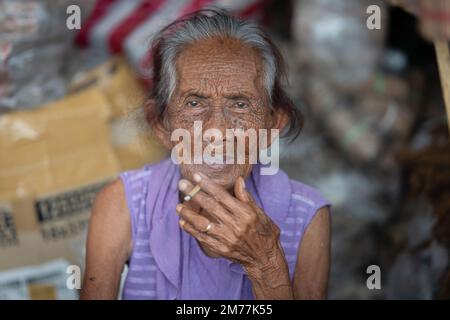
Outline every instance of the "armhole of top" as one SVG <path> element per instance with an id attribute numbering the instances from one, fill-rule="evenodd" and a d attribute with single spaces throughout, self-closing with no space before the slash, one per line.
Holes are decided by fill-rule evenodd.
<path id="1" fill-rule="evenodd" d="M 308 215 L 307 220 L 304 226 L 303 235 L 304 235 L 312 221 L 317 214 L 319 210 L 320 209 L 324 207 L 328 207 L 330 212 L 330 220 L 331 218 L 331 202 L 322 197 L 321 196 L 321 201 L 317 204 L 311 208 L 310 214 Z"/>
<path id="2" fill-rule="evenodd" d="M 317 199 L 316 200 L 310 207 L 307 214 L 305 223 L 303 225 L 301 235 L 299 239 L 298 240 L 298 248 L 300 248 L 302 242 L 306 232 L 312 221 L 317 214 L 319 210 L 320 209 L 324 207 L 328 207 L 330 211 L 330 220 L 331 218 L 331 208 L 332 204 L 329 200 L 324 197 L 320 191 L 315 189 L 310 189 L 312 190 L 312 194 L 310 194 L 310 198 L 312 196 Z"/>
<path id="3" fill-rule="evenodd" d="M 320 202 L 311 207 L 310 211 L 309 211 L 307 219 L 303 226 L 303 229 L 301 233 L 301 235 L 297 240 L 298 242 L 297 253 L 299 249 L 300 250 L 302 243 L 308 228 L 318 211 L 320 209 L 327 206 L 330 210 L 330 220 L 331 218 L 331 202 L 321 196 L 320 198 Z M 298 254 L 293 265 L 293 270 L 291 279 L 292 281 L 295 274 L 295 268 L 298 262 L 299 255 L 298 257 Z"/>
<path id="4" fill-rule="evenodd" d="M 118 175 L 120 176 L 119 177 L 122 181 L 124 187 L 126 204 L 129 212 L 131 224 L 132 246 L 132 250 L 133 250 L 135 246 L 136 234 L 136 214 L 134 211 L 134 205 L 133 207 L 131 192 L 126 173 L 122 173 Z"/>

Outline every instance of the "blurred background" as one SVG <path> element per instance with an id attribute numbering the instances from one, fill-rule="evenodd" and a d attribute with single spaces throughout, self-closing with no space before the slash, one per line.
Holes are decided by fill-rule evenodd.
<path id="1" fill-rule="evenodd" d="M 160 160 L 168 155 L 152 138 L 140 108 L 152 83 L 149 50 L 152 36 L 159 28 L 180 16 L 212 4 L 229 9 L 237 15 L 261 23 L 269 32 L 287 60 L 289 75 L 288 92 L 305 115 L 305 126 L 299 138 L 290 143 L 283 141 L 281 148 L 281 166 L 291 177 L 316 187 L 332 202 L 332 259 L 329 299 L 450 299 L 449 251 L 450 247 L 450 159 L 449 128 L 443 92 L 450 98 L 450 57 L 447 49 L 450 36 L 450 1 L 444 0 L 290 0 L 0 0 L 0 299 L 77 299 L 78 291 L 67 288 L 69 265 L 84 266 L 85 243 L 90 207 L 97 191 L 121 172 Z M 369 265 L 378 265 L 381 271 L 381 289 L 369 290 L 366 284 Z M 371 29 L 366 22 L 379 8 L 380 28 Z M 366 11 L 371 4 L 377 6 L 375 11 Z"/>

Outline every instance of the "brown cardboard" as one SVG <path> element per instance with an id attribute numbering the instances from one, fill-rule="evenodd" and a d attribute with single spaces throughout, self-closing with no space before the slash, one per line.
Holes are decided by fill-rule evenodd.
<path id="1" fill-rule="evenodd" d="M 94 88 L 78 93 L 44 107 L 28 111 L 9 113 L 0 118 L 0 202 L 4 203 L 0 208 L 0 270 L 44 262 L 55 258 L 64 257 L 69 261 L 82 265 L 84 255 L 84 246 L 91 204 L 97 191 L 108 181 L 115 177 L 121 169 L 112 145 L 109 125 L 110 105 L 101 92 Z"/>
<path id="2" fill-rule="evenodd" d="M 146 89 L 133 72 L 127 63 L 122 57 L 118 56 L 110 60 L 96 68 L 80 76 L 76 77 L 69 87 L 72 92 L 77 92 L 87 87 L 96 89 L 104 95 L 110 106 L 111 114 L 110 127 L 112 131 L 112 144 L 118 159 L 121 169 L 126 170 L 140 167 L 145 164 L 158 161 L 167 156 L 168 152 L 150 135 L 150 130 L 146 124 L 144 116 L 142 112 L 142 106 L 147 96 Z"/>
<path id="3" fill-rule="evenodd" d="M 8 199 L 18 197 L 40 195 L 111 177 L 119 171 L 119 165 L 110 142 L 109 116 L 110 106 L 101 93 L 95 89 L 89 89 L 56 102 L 48 106 L 28 111 L 10 113 L 0 117 L 0 199 Z"/>
<path id="4" fill-rule="evenodd" d="M 77 92 L 87 87 L 92 88 L 94 87 L 104 94 L 111 107 L 112 118 L 126 116 L 131 112 L 141 107 L 146 95 L 144 86 L 137 78 L 127 63 L 121 56 L 113 58 L 94 69 L 74 78 L 69 89 L 72 92 Z"/>

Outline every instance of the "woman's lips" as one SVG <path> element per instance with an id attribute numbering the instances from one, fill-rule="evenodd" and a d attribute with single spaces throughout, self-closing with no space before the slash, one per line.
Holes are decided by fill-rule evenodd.
<path id="1" fill-rule="evenodd" d="M 230 157 L 225 154 L 221 155 L 217 155 L 213 157 L 205 156 L 203 158 L 203 164 L 213 169 L 222 169 L 226 166 L 235 164 L 235 161 L 233 157 Z"/>
<path id="2" fill-rule="evenodd" d="M 220 171 L 224 169 L 228 165 L 224 164 L 205 164 L 207 167 L 215 171 Z"/>

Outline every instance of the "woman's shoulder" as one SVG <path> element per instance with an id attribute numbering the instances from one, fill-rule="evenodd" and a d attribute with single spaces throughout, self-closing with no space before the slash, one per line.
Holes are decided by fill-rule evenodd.
<path id="1" fill-rule="evenodd" d="M 153 174 L 162 170 L 169 165 L 170 158 L 167 158 L 155 163 L 149 163 L 142 166 L 138 168 L 126 170 L 119 173 L 119 177 L 125 186 L 125 189 L 134 189 L 138 188 L 141 189 L 146 182 L 150 179 Z"/>
<path id="2" fill-rule="evenodd" d="M 296 180 L 290 179 L 291 189 L 291 200 L 295 205 L 302 204 L 316 210 L 322 207 L 327 206 L 331 206 L 331 202 L 326 198 L 320 190 L 310 185 L 300 181 Z"/>
<path id="3" fill-rule="evenodd" d="M 320 190 L 310 185 L 300 181 L 290 179 L 291 189 L 291 196 L 289 208 L 289 213 L 285 221 L 289 224 L 293 224 L 305 231 L 311 223 L 317 216 L 326 217 L 331 214 L 331 202 L 324 196 Z M 319 215 L 318 213 L 323 213 Z"/>
<path id="4" fill-rule="evenodd" d="M 121 177 L 125 177 L 131 179 L 136 180 L 141 178 L 150 176 L 153 172 L 155 172 L 168 164 L 168 161 L 170 161 L 170 158 L 166 158 L 162 160 L 154 163 L 149 163 L 142 166 L 138 168 L 126 170 L 119 173 L 120 178 Z"/>
<path id="5" fill-rule="evenodd" d="M 133 211 L 133 208 L 138 206 L 146 196 L 147 193 L 151 184 L 154 185 L 158 183 L 157 180 L 164 176 L 162 172 L 172 165 L 169 157 L 158 162 L 146 164 L 139 168 L 122 171 L 119 175 L 119 179 L 123 185 L 124 196 L 128 204 L 132 208 L 129 210 Z"/>
<path id="6" fill-rule="evenodd" d="M 125 193 L 124 192 L 124 186 L 121 179 L 117 178 L 105 185 L 96 195 L 93 206 L 94 208 L 99 207 L 103 208 L 106 207 L 111 207 L 118 208 L 117 204 L 123 204 L 125 199 L 124 198 Z"/>

